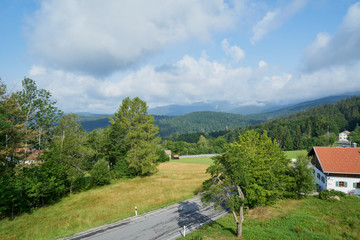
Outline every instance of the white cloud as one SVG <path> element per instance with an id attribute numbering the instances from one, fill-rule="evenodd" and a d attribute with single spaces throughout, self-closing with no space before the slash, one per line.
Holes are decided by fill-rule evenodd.
<path id="1" fill-rule="evenodd" d="M 312 99 L 354 91 L 360 91 L 359 79 L 360 73 L 360 62 L 344 66 L 340 66 L 307 73 L 291 74 L 284 72 L 278 72 L 272 67 L 263 61 L 259 61 L 259 66 L 255 68 L 243 67 L 234 67 L 210 60 L 206 55 L 197 59 L 186 55 L 174 64 L 161 68 L 148 65 L 126 75 L 115 74 L 105 79 L 100 79 L 87 75 L 77 74 L 35 66 L 30 70 L 29 77 L 35 79 L 40 87 L 50 90 L 59 103 L 59 107 L 67 112 L 72 111 L 78 112 L 83 111 L 106 113 L 114 113 L 123 99 L 128 96 L 133 97 L 138 96 L 145 101 L 152 107 L 170 104 L 182 104 L 205 100 L 224 100 L 241 105 L 256 104 L 263 102 L 282 103 Z"/>
<path id="2" fill-rule="evenodd" d="M 97 0 L 41 0 L 41 7 L 30 20 L 28 26 L 29 49 L 31 53 L 39 57 L 50 66 L 68 71 L 78 71 L 104 77 L 115 71 L 129 68 L 156 52 L 163 50 L 168 44 L 193 38 L 203 41 L 209 40 L 213 32 L 223 30 L 234 26 L 235 17 L 234 10 L 229 7 L 225 0 L 209 0 L 205 1 L 199 0 L 166 1 L 160 0 L 149 1 L 135 0 L 109 0 L 105 1 Z"/>
<path id="3" fill-rule="evenodd" d="M 251 43 L 254 44 L 260 40 L 265 36 L 271 31 L 278 29 L 280 27 L 289 19 L 299 11 L 305 7 L 308 1 L 309 0 L 293 0 L 291 3 L 284 7 L 276 9 L 272 11 L 268 11 L 261 21 L 259 21 L 253 28 L 253 35 L 251 39 Z"/>
<path id="4" fill-rule="evenodd" d="M 346 65 L 360 61 L 360 1 L 350 7 L 338 31 L 332 36 L 327 33 L 319 33 L 314 43 L 307 48 L 304 58 L 304 63 L 306 70 L 312 71 L 325 68 L 341 65 Z"/>
<path id="5" fill-rule="evenodd" d="M 245 58 L 245 52 L 239 47 L 235 45 L 231 46 L 229 44 L 227 40 L 228 39 L 224 39 L 221 43 L 222 48 L 226 54 L 227 55 L 231 57 L 235 62 L 238 62 L 244 58 Z"/>
<path id="6" fill-rule="evenodd" d="M 259 68 L 264 68 L 268 67 L 268 65 L 265 61 L 261 60 L 260 62 L 259 60 L 258 67 Z"/>

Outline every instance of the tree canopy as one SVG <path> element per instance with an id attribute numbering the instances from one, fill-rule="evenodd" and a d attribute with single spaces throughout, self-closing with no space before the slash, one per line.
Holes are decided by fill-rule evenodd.
<path id="1" fill-rule="evenodd" d="M 247 132 L 243 135 L 239 136 L 239 141 L 231 144 L 230 149 L 222 155 L 215 158 L 214 163 L 206 171 L 212 175 L 210 179 L 204 182 L 205 193 L 202 198 L 205 204 L 215 200 L 215 206 L 223 204 L 233 212 L 234 219 L 238 227 L 238 238 L 242 233 L 243 211 L 244 205 L 251 207 L 259 205 L 265 205 L 285 196 L 293 189 L 294 182 L 289 165 L 290 160 L 286 158 L 279 145 L 268 137 L 266 132 L 260 134 L 252 130 Z M 236 214 L 237 210 L 239 210 L 239 219 Z"/>

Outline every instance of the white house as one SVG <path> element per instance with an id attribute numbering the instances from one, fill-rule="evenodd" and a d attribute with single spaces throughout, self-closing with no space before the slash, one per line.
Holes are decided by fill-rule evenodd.
<path id="1" fill-rule="evenodd" d="M 312 157 L 312 162 L 315 176 L 315 180 L 320 190 L 328 189 L 332 189 L 336 190 L 341 191 L 347 194 L 351 194 L 360 195 L 360 148 L 347 148 L 325 147 L 313 147 L 308 155 Z"/>
<path id="2" fill-rule="evenodd" d="M 350 133 L 350 132 L 346 130 L 340 133 L 339 134 L 339 142 L 349 142 L 348 137 Z"/>

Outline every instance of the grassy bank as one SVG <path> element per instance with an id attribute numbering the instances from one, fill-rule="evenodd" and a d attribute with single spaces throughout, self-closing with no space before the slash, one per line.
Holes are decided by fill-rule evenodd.
<path id="1" fill-rule="evenodd" d="M 36 210 L 29 214 L 24 214 L 11 221 L 7 219 L 0 221 L 0 239 L 53 239 L 70 235 L 94 227 L 120 220 L 134 215 L 134 207 L 137 206 L 139 214 L 172 204 L 194 196 L 200 189 L 202 182 L 208 177 L 205 173 L 206 165 L 169 162 L 160 165 L 157 173 L 149 177 L 139 177 L 134 179 L 119 181 L 111 185 L 66 197 L 59 203 Z"/>
<path id="2" fill-rule="evenodd" d="M 348 197 L 344 198 L 340 201 L 327 201 L 321 200 L 316 197 L 310 197 L 302 200 L 286 200 L 280 201 L 273 206 L 261 207 L 256 208 L 247 212 L 245 216 L 245 220 L 243 224 L 243 239 L 304 239 L 360 239 L 360 198 L 354 197 Z M 186 236 L 186 239 L 215 239 L 219 240 L 226 239 L 236 239 L 236 227 L 232 215 L 229 214 L 209 224 Z"/>

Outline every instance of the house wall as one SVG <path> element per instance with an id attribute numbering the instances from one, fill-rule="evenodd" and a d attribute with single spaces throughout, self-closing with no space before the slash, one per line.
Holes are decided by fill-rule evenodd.
<path id="1" fill-rule="evenodd" d="M 342 132 L 342 133 L 339 134 L 339 141 L 348 141 L 348 135 L 347 134 Z"/>
<path id="2" fill-rule="evenodd" d="M 358 188 L 354 187 L 354 183 L 360 183 L 360 177 L 357 175 L 354 177 L 333 176 L 325 174 L 320 170 L 314 166 L 313 165 L 314 178 L 316 183 L 319 190 L 324 190 L 326 189 L 331 190 L 331 189 L 343 192 L 347 194 L 349 194 L 350 191 L 355 190 L 354 194 L 360 196 L 360 188 Z M 336 182 L 346 182 L 346 187 L 336 186 Z"/>
<path id="3" fill-rule="evenodd" d="M 327 189 L 327 176 L 320 170 L 317 167 L 313 166 L 313 169 L 314 177 L 317 187 L 319 190 L 323 190 Z"/>
<path id="4" fill-rule="evenodd" d="M 327 179 L 327 189 L 331 189 L 344 192 L 344 193 L 348 194 L 350 191 L 355 190 L 354 194 L 356 195 L 360 195 L 360 188 L 354 188 L 354 183 L 360 183 L 360 178 L 339 177 L 330 176 L 328 176 Z M 346 185 L 348 186 L 344 187 L 336 186 L 336 182 L 346 182 Z"/>

